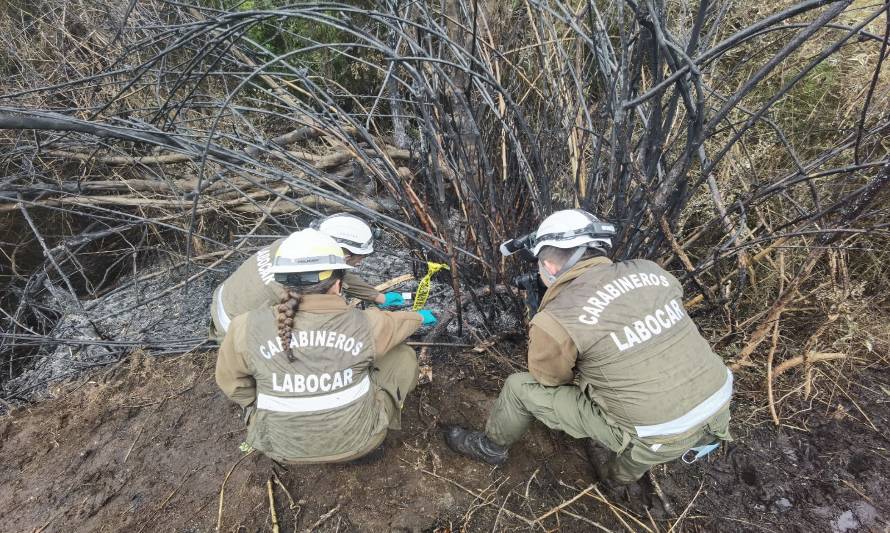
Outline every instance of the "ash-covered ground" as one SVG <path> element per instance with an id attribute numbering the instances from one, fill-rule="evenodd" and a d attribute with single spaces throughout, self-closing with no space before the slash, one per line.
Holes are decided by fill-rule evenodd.
<path id="1" fill-rule="evenodd" d="M 216 346 L 207 336 L 210 323 L 209 310 L 213 290 L 250 255 L 278 237 L 252 237 L 239 253 L 185 285 L 183 281 L 207 266 L 193 264 L 187 272 L 184 266 L 149 264 L 135 275 L 122 279 L 117 288 L 97 299 L 77 302 L 63 289 L 47 286 L 49 297 L 66 311 L 51 334 L 54 340 L 41 350 L 32 366 L 0 387 L 3 397 L 31 401 L 41 397 L 50 383 L 75 377 L 89 369 L 116 363 L 137 347 L 152 355 L 176 354 Z M 357 273 L 374 286 L 412 272 L 420 279 L 428 272 L 426 262 L 413 258 L 410 250 L 391 234 L 385 234 L 375 245 L 376 251 L 357 269 Z M 514 309 L 505 309 L 491 298 L 480 298 L 489 325 L 496 324 L 498 331 L 491 331 L 477 306 L 464 294 L 462 339 L 457 338 L 458 322 L 451 321 L 446 334 L 448 342 L 474 342 L 501 332 L 518 330 L 521 326 Z M 426 308 L 438 315 L 455 310 L 454 293 L 447 272 L 433 276 Z M 388 289 L 413 293 L 417 290 L 418 278 Z"/>

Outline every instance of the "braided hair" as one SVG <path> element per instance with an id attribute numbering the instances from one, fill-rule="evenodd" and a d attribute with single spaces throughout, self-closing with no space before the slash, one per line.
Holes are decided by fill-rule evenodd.
<path id="1" fill-rule="evenodd" d="M 284 285 L 285 293 L 282 297 L 277 308 L 278 336 L 285 353 L 289 362 L 294 362 L 295 358 L 290 346 L 295 314 L 298 312 L 304 296 L 310 294 L 325 294 L 335 282 L 343 278 L 343 270 L 334 270 L 329 278 L 314 284 L 301 286 L 295 285 Z"/>

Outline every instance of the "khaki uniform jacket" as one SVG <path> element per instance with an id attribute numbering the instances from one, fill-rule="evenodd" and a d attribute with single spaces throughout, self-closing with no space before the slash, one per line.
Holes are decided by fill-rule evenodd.
<path id="1" fill-rule="evenodd" d="M 651 261 L 636 260 L 613 263 L 606 258 L 597 257 L 580 262 L 558 278 L 546 293 L 530 327 L 528 363 L 531 374 L 543 385 L 560 385 L 572 382 L 576 373 L 581 390 L 601 408 L 609 422 L 640 438 L 663 435 L 679 435 L 695 428 L 728 403 L 732 388 L 732 376 L 721 360 L 711 349 L 683 308 L 681 285 L 673 276 Z"/>
<path id="2" fill-rule="evenodd" d="M 263 248 L 246 261 L 214 291 L 211 304 L 211 316 L 215 330 L 221 337 L 225 334 L 232 319 L 239 315 L 261 307 L 278 304 L 286 292 L 284 287 L 275 281 L 271 271 L 272 261 L 279 246 L 284 239 L 277 240 L 269 246 Z M 381 293 L 350 271 L 344 275 L 343 286 L 346 296 L 373 302 Z"/>
<path id="3" fill-rule="evenodd" d="M 290 344 L 295 360 L 290 362 L 278 337 L 276 311 L 269 306 L 235 317 L 219 351 L 216 370 L 216 382 L 228 397 L 243 407 L 254 404 L 256 409 L 248 425 L 247 443 L 272 458 L 283 462 L 331 462 L 345 460 L 362 455 L 383 441 L 389 423 L 384 406 L 385 393 L 372 383 L 371 370 L 376 356 L 384 354 L 401 343 L 421 326 L 422 316 L 413 312 L 384 312 L 375 308 L 364 311 L 349 307 L 340 295 L 306 295 L 296 315 Z"/>

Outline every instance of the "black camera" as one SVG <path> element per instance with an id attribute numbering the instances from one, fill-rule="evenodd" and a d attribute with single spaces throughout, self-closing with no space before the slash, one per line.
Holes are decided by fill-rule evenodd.
<path id="1" fill-rule="evenodd" d="M 513 285 L 522 289 L 525 290 L 525 288 L 530 286 L 537 285 L 540 281 L 540 276 L 536 273 L 526 273 L 513 277 Z"/>
<path id="2" fill-rule="evenodd" d="M 529 321 L 537 312 L 542 298 L 547 289 L 537 273 L 526 273 L 514 277 L 512 281 L 513 285 L 521 290 L 525 291 L 525 300 L 527 315 Z"/>

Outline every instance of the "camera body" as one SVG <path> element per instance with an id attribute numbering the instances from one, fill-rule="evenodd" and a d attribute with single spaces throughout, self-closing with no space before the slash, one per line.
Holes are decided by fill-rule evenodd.
<path id="1" fill-rule="evenodd" d="M 503 256 L 511 256 L 518 253 L 520 258 L 528 262 L 537 262 L 536 256 L 531 252 L 536 246 L 553 241 L 570 241 L 578 243 L 574 246 L 602 246 L 611 247 L 611 239 L 616 233 L 616 229 L 613 224 L 601 221 L 592 215 L 583 211 L 587 221 L 583 227 L 571 227 L 562 231 L 553 231 L 557 228 L 550 227 L 551 232 L 540 235 L 536 232 L 529 233 L 519 237 L 505 241 L 500 245 L 499 250 Z M 516 276 L 512 280 L 513 285 L 521 290 L 525 291 L 525 300 L 528 319 L 532 318 L 537 312 L 542 298 L 547 289 L 537 272 L 531 272 Z M 587 240 L 577 240 L 578 236 L 589 236 Z M 578 253 L 573 261 L 581 257 Z"/>
<path id="2" fill-rule="evenodd" d="M 547 289 L 536 272 L 530 272 L 513 277 L 512 284 L 521 290 L 525 291 L 525 300 L 527 319 L 530 320 L 537 312 L 539 308 L 541 300 Z"/>
<path id="3" fill-rule="evenodd" d="M 546 289 L 537 272 L 529 272 L 515 276 L 512 280 L 512 285 L 525 292 L 526 319 L 530 320 L 537 313 L 541 299 Z M 518 253 L 518 257 L 525 262 L 533 263 L 537 261 L 531 250 L 535 234 L 530 233 L 520 237 L 509 240 L 501 244 L 499 249 L 502 255 L 510 256 Z"/>

